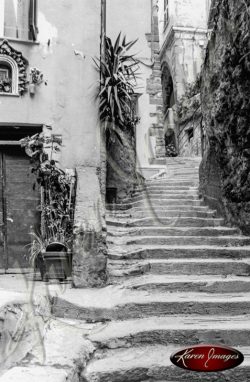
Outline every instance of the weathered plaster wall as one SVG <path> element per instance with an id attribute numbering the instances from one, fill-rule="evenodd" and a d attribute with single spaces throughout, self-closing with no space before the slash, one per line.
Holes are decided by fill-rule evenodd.
<path id="1" fill-rule="evenodd" d="M 159 0 L 158 4 L 160 47 L 160 56 L 162 67 L 167 66 L 172 77 L 175 102 L 178 102 L 187 90 L 189 84 L 194 82 L 199 74 L 204 60 L 205 49 L 207 42 L 207 23 L 209 7 L 209 1 L 205 0 L 169 0 L 169 20 L 165 28 L 164 25 L 164 0 Z M 200 138 L 199 119 L 195 114 L 195 118 L 191 118 L 188 114 L 184 119 L 176 122 L 174 127 L 179 154 L 183 156 L 193 156 L 200 155 Z M 194 126 L 194 137 L 189 141 L 186 129 L 191 129 Z M 165 129 L 168 129 L 168 120 L 165 120 Z"/>
<path id="2" fill-rule="evenodd" d="M 237 225 L 246 233 L 250 233 L 250 128 L 250 68 L 249 43 L 250 39 L 249 22 L 250 5 L 249 1 L 240 0 L 236 2 L 232 0 L 216 0 L 211 4 L 214 8 L 212 16 L 214 27 L 207 51 L 202 78 L 202 107 L 205 130 L 209 143 L 202 164 L 200 173 L 201 191 L 205 198 L 209 203 L 217 206 L 223 213 L 229 223 Z"/>
<path id="3" fill-rule="evenodd" d="M 161 58 L 161 62 L 167 64 L 173 80 L 175 99 L 178 100 L 185 92 L 187 84 L 194 82 L 200 72 L 204 58 L 205 49 L 207 41 L 207 36 L 206 32 L 200 31 L 185 31 L 177 30 L 171 32 L 168 43 L 162 47 L 160 56 Z"/>
<path id="4" fill-rule="evenodd" d="M 36 94 L 32 97 L 27 93 L 22 97 L 15 97 L 4 95 L 0 96 L 0 123 L 27 124 L 52 125 L 52 133 L 62 135 L 63 146 L 61 151 L 60 160 L 62 167 L 77 168 L 78 182 L 76 201 L 76 224 L 78 228 L 74 247 L 73 276 L 74 285 L 79 287 L 90 286 L 100 286 L 105 280 L 105 243 L 102 200 L 99 180 L 100 172 L 100 132 L 98 118 L 98 104 L 94 100 L 97 82 L 99 78 L 98 73 L 94 67 L 92 57 L 99 57 L 100 52 L 101 8 L 100 0 L 83 1 L 79 0 L 44 0 L 39 1 L 38 20 L 39 35 L 37 43 L 17 41 L 9 41 L 15 49 L 19 50 L 29 62 L 30 67 L 36 67 L 43 72 L 47 85 L 41 83 L 37 88 Z"/>
<path id="5" fill-rule="evenodd" d="M 93 69 L 92 57 L 99 55 L 100 24 L 100 0 L 93 0 L 89 2 L 64 0 L 60 1 L 52 0 L 39 1 L 38 24 L 39 31 L 38 38 L 38 44 L 9 41 L 15 49 L 20 50 L 28 60 L 31 67 L 38 67 L 43 73 L 48 85 L 40 84 L 33 99 L 27 94 L 21 97 L 0 96 L 0 108 L 1 122 L 44 124 L 52 125 L 54 133 L 62 134 L 64 146 L 61 159 L 63 166 L 72 167 L 81 164 L 96 166 L 98 162 L 99 150 L 97 141 L 98 131 L 97 106 L 93 101 L 94 86 L 99 74 Z"/>
<path id="6" fill-rule="evenodd" d="M 166 28 L 164 26 L 164 0 L 158 0 L 159 14 L 159 20 L 160 42 L 161 47 L 164 43 L 168 34 L 172 27 L 194 28 L 197 29 L 207 29 L 207 22 L 209 11 L 209 4 L 210 0 L 169 0 L 169 21 Z"/>
<path id="7" fill-rule="evenodd" d="M 152 72 L 152 65 L 154 57 L 153 48 L 155 47 L 151 45 L 151 26 L 153 26 L 152 11 L 153 2 L 150 0 L 127 0 L 126 2 L 122 0 L 107 0 L 107 34 L 114 40 L 120 31 L 127 36 L 128 41 L 138 39 L 138 41 L 134 47 L 133 50 L 142 63 L 140 66 L 140 79 L 138 82 L 137 92 L 141 94 L 138 101 L 138 113 L 140 118 L 140 122 L 137 126 L 136 131 L 136 142 L 137 164 L 138 168 L 149 166 L 149 159 L 155 155 L 155 149 L 150 137 L 150 127 L 159 122 L 158 111 L 159 100 L 152 101 L 152 92 L 161 90 L 158 81 L 158 90 L 152 89 L 150 79 Z M 159 65 L 153 69 L 160 71 Z"/>
<path id="8" fill-rule="evenodd" d="M 175 95 L 177 100 L 184 92 L 186 84 L 194 81 L 200 70 L 204 57 L 204 48 L 206 44 L 207 21 L 208 15 L 209 5 L 207 0 L 169 0 L 169 21 L 166 28 L 164 28 L 164 0 L 159 0 L 159 29 L 161 56 L 161 61 L 166 62 L 173 78 Z"/>

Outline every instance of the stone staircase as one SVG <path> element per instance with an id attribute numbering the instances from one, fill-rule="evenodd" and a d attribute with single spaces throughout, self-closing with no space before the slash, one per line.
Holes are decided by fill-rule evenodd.
<path id="1" fill-rule="evenodd" d="M 107 214 L 110 286 L 100 291 L 92 291 L 91 297 L 83 303 L 84 295 L 80 298 L 77 307 L 72 305 L 70 295 L 62 301 L 54 301 L 54 314 L 65 317 L 72 317 L 77 314 L 78 319 L 87 319 L 92 322 L 104 322 L 99 329 L 88 337 L 96 347 L 96 351 L 82 374 L 83 382 L 179 382 L 214 381 L 247 382 L 250 378 L 250 238 L 242 235 L 238 229 L 225 226 L 224 221 L 205 205 L 199 195 L 198 186 L 198 176 L 199 158 L 168 158 L 166 176 L 147 180 L 144 187 L 138 188 L 133 197 L 119 205 L 108 206 Z M 220 373 L 196 373 L 183 370 L 171 364 L 170 355 L 174 350 L 201 343 L 223 344 L 240 349 L 245 356 L 245 362 L 237 368 Z"/>

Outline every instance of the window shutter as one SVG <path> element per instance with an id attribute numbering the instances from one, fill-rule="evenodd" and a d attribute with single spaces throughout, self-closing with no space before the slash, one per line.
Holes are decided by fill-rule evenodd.
<path id="1" fill-rule="evenodd" d="M 169 21 L 169 2 L 168 0 L 164 0 L 164 27 L 165 29 Z"/>
<path id="2" fill-rule="evenodd" d="M 30 0 L 29 17 L 29 29 L 30 39 L 34 41 L 37 39 L 38 30 L 37 23 L 37 0 Z"/>

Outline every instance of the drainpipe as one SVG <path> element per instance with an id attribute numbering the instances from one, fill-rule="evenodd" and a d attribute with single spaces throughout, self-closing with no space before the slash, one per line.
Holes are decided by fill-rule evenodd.
<path id="1" fill-rule="evenodd" d="M 101 0 L 101 45 L 100 52 L 102 58 L 102 56 L 105 48 L 104 39 L 106 35 L 106 0 Z"/>
<path id="2" fill-rule="evenodd" d="M 100 123 L 100 166 L 101 172 L 100 177 L 101 195 L 102 197 L 103 211 L 105 211 L 104 206 L 105 206 L 106 190 L 107 165 L 106 142 L 106 136 L 105 129 L 102 123 Z M 100 62 L 102 62 L 103 58 L 104 56 L 105 58 L 105 48 L 106 26 L 106 0 L 101 0 L 101 19 L 100 42 Z M 101 71 L 100 72 L 100 91 L 101 89 L 101 82 L 102 78 Z M 106 228 L 106 221 L 104 224 Z"/>

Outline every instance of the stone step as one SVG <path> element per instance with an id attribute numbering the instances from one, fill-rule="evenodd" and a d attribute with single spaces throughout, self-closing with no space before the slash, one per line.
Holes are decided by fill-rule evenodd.
<path id="1" fill-rule="evenodd" d="M 146 204 L 135 202 L 137 203 L 119 204 L 108 204 L 107 203 L 106 208 L 108 212 L 127 213 L 139 212 L 146 211 L 144 212 L 151 211 L 167 211 L 171 210 L 178 211 L 186 211 L 211 212 L 211 210 L 209 210 L 208 206 L 202 204 L 198 205 L 187 204 L 184 202 L 183 204 L 180 200 L 174 201 L 172 199 L 172 203 L 168 204 L 161 205 L 157 203 L 152 206 L 152 203 L 144 203 Z"/>
<path id="2" fill-rule="evenodd" d="M 134 236 L 169 236 L 171 237 L 176 236 L 192 236 L 190 237 L 199 236 L 209 236 L 207 237 L 216 236 L 223 236 L 236 235 L 240 233 L 238 228 L 218 227 L 176 227 L 175 224 L 176 221 L 173 218 L 172 222 L 172 226 L 165 227 L 159 226 L 145 227 L 147 226 L 129 228 L 129 227 L 122 228 L 118 227 L 112 227 L 113 230 L 109 229 L 109 236 L 121 236 L 125 237 Z M 249 242 L 250 244 L 250 237 Z"/>
<path id="3" fill-rule="evenodd" d="M 178 203 L 172 203 L 171 205 L 157 206 L 157 205 L 152 207 L 147 205 L 145 206 L 139 205 L 141 206 L 133 206 L 133 207 L 130 211 L 130 213 L 140 213 L 144 212 L 146 215 L 148 212 L 153 213 L 166 213 L 166 217 L 168 212 L 173 211 L 178 211 L 178 213 L 183 212 L 202 212 L 213 213 L 214 215 L 215 211 L 213 210 L 209 210 L 208 206 L 202 205 L 197 206 L 189 205 L 184 204 L 183 206 L 180 202 Z"/>
<path id="4" fill-rule="evenodd" d="M 52 314 L 58 317 L 67 318 L 74 318 L 94 322 L 98 322 L 108 320 L 122 320 L 155 316 L 178 315 L 229 315 L 232 319 L 240 313 L 242 315 L 249 314 L 250 308 L 250 293 L 213 293 L 191 292 L 187 293 L 183 292 L 174 292 L 156 293 L 148 291 L 136 291 L 116 286 L 109 286 L 109 287 L 98 289 L 67 290 L 63 295 L 52 297 Z"/>
<path id="5" fill-rule="evenodd" d="M 165 226 L 173 225 L 176 227 L 217 227 L 222 225 L 224 221 L 223 219 L 204 218 L 190 217 L 191 216 L 185 217 L 181 217 L 177 215 L 171 217 L 165 218 L 160 217 L 156 213 L 154 217 L 148 217 L 140 219 L 130 219 L 127 217 L 123 219 L 116 219 L 109 216 L 106 220 L 107 224 L 112 230 L 112 227 L 138 227 L 155 226 L 153 225 L 160 226 L 160 225 Z"/>
<path id="6" fill-rule="evenodd" d="M 147 221 L 161 221 L 161 224 L 165 224 L 169 219 L 174 218 L 178 218 L 181 222 L 182 220 L 188 222 L 189 220 L 191 227 L 194 220 L 199 220 L 202 226 L 204 219 L 209 222 L 211 220 L 215 220 L 215 225 L 216 225 L 225 220 L 221 218 L 215 218 L 217 213 L 216 211 L 198 211 L 193 209 L 184 211 L 179 210 L 163 210 L 159 209 L 135 210 L 136 209 L 131 210 L 131 213 L 125 212 L 123 213 L 114 211 L 112 212 L 107 212 L 107 221 L 119 221 L 122 223 L 129 221 L 132 224 L 139 224 L 145 222 L 145 225 L 147 225 Z"/>
<path id="7" fill-rule="evenodd" d="M 156 192 L 154 193 L 141 193 L 141 194 L 128 199 L 124 199 L 124 203 L 129 203 L 129 202 L 133 203 L 137 201 L 144 201 L 149 200 L 149 201 L 160 198 L 163 200 L 168 199 L 179 199 L 183 200 L 188 199 L 199 199 L 199 194 L 196 192 L 188 192 L 184 193 L 168 192 Z"/>
<path id="8" fill-rule="evenodd" d="M 124 211 L 128 210 L 132 208 L 132 204 L 130 203 L 124 204 L 120 203 L 119 205 L 119 203 L 113 204 L 106 204 L 106 209 L 109 211 Z"/>
<path id="9" fill-rule="evenodd" d="M 199 245 L 201 246 L 187 246 L 189 245 L 181 246 L 161 246 L 143 245 L 137 246 L 128 246 L 124 249 L 114 247 L 114 251 L 112 248 L 109 248 L 109 258 L 115 260 L 151 259 L 182 258 L 195 258 L 200 259 L 213 258 L 236 259 L 250 259 L 250 246 L 238 247 L 231 247 L 209 246 Z"/>
<path id="10" fill-rule="evenodd" d="M 204 205 L 204 201 L 200 199 L 189 199 L 191 198 L 185 199 L 177 199 L 174 195 L 173 197 L 163 198 L 146 198 L 142 200 L 133 202 L 131 202 L 132 207 L 145 206 L 149 206 L 147 207 L 154 206 L 160 206 L 163 208 L 170 205 L 173 206 L 177 205 L 182 206 L 187 206 L 185 207 L 192 206 L 200 206 Z"/>
<path id="11" fill-rule="evenodd" d="M 155 181 L 157 180 L 151 181 L 147 181 L 145 184 L 146 187 L 159 186 L 163 186 L 176 187 L 180 186 L 181 187 L 197 187 L 199 184 L 198 178 L 197 180 L 183 179 L 185 180 L 177 180 L 163 179 L 165 180 L 161 180 Z"/>
<path id="12" fill-rule="evenodd" d="M 97 354 L 95 358 L 89 363 L 86 369 L 83 373 L 84 381 L 89 382 L 141 382 L 145 381 L 178 382 L 218 382 L 219 377 L 221 381 L 240 382 L 238 381 L 247 382 L 250 378 L 250 349 L 243 347 L 239 348 L 245 356 L 245 362 L 237 368 L 218 373 L 202 373 L 192 372 L 176 367 L 171 363 L 170 358 L 171 354 L 179 349 L 173 346 L 151 345 L 132 348 L 127 348 L 108 350 L 101 356 Z"/>
<path id="13" fill-rule="evenodd" d="M 152 291 L 156 293 L 161 292 L 167 292 L 171 291 L 176 292 L 194 292 L 217 293 L 227 293 L 246 292 L 250 292 L 250 277 L 234 276 L 230 275 L 226 277 L 225 276 L 202 273 L 196 276 L 194 275 L 178 275 L 178 276 L 170 274 L 166 275 L 151 275 L 136 276 L 129 278 L 123 282 L 122 286 L 131 289 Z M 248 324 L 250 330 L 250 320 Z"/>
<path id="14" fill-rule="evenodd" d="M 198 193 L 199 188 L 196 186 L 178 186 L 160 185 L 150 185 L 152 186 L 148 186 L 137 188 L 136 187 L 135 192 L 145 192 L 158 191 L 156 192 L 165 191 L 176 191 L 180 192 L 189 191 L 197 191 Z"/>
<path id="15" fill-rule="evenodd" d="M 199 172 L 197 170 L 187 169 L 183 170 L 173 169 L 168 169 L 168 171 L 166 175 L 166 178 L 185 177 L 192 178 L 198 178 L 199 176 Z"/>
<path id="16" fill-rule="evenodd" d="M 121 277 L 145 273 L 149 273 L 155 275 L 166 275 L 166 280 L 169 275 L 175 275 L 175 279 L 180 275 L 225 275 L 246 276 L 246 277 L 250 276 L 250 259 L 240 260 L 216 259 L 203 259 L 191 258 L 187 259 L 183 258 L 177 259 L 155 259 L 135 261 L 130 260 L 126 262 L 119 260 L 110 260 L 108 268 L 110 276 Z"/>
<path id="17" fill-rule="evenodd" d="M 239 246 L 250 245 L 250 238 L 242 236 L 219 236 L 215 237 L 203 236 L 168 236 L 136 236 L 132 237 L 127 237 L 121 238 L 113 237 L 109 237 L 108 240 L 109 243 L 113 243 L 117 245 L 143 245 L 147 244 L 152 245 L 196 245 L 227 246 Z"/>
<path id="18" fill-rule="evenodd" d="M 100 348 L 112 349 L 124 347 L 139 346 L 149 344 L 167 345 L 172 344 L 181 347 L 195 345 L 199 343 L 205 343 L 226 344 L 233 347 L 238 346 L 250 347 L 250 315 L 241 316 L 241 315 L 232 318 L 224 316 L 199 316 L 191 315 L 190 317 L 182 315 L 174 316 L 170 316 L 166 315 L 165 317 L 154 317 L 111 322 L 107 325 L 106 323 L 99 327 L 97 332 L 88 337 L 90 341 Z"/>
<path id="19" fill-rule="evenodd" d="M 196 175 L 178 175 L 173 174 L 171 177 L 171 175 L 164 177 L 156 179 L 150 179 L 146 180 L 145 184 L 148 185 L 152 185 L 152 184 L 156 185 L 163 184 L 161 185 L 168 184 L 174 183 L 173 184 L 181 182 L 188 183 L 199 182 L 199 178 L 198 174 Z"/>
<path id="20" fill-rule="evenodd" d="M 94 345 L 82 335 L 84 332 L 88 332 L 88 325 L 86 323 L 75 320 L 68 322 L 50 317 L 45 317 L 41 314 L 49 311 L 47 310 L 38 310 L 33 310 L 47 325 L 42 328 L 37 327 L 37 332 L 34 336 L 34 343 L 31 349 L 25 348 L 23 350 L 24 354 L 23 358 L 18 362 L 13 363 L 12 367 L 3 374 L 3 366 L 0 372 L 0 382 L 54 382 L 79 381 L 78 376 L 79 369 L 83 369 L 95 350 Z M 9 348 L 6 356 L 10 356 L 11 352 L 18 353 L 22 347 L 20 340 L 27 336 L 27 333 L 32 334 L 24 327 L 20 321 L 15 328 L 16 333 L 12 340 L 15 341 L 15 348 Z M 27 319 L 28 315 L 23 313 L 23 320 Z M 12 309 L 12 315 L 15 316 L 15 309 Z M 34 319 L 34 325 L 37 326 L 36 319 Z"/>
<path id="21" fill-rule="evenodd" d="M 150 195 L 148 196 L 157 195 L 163 196 L 170 195 L 188 196 L 188 195 L 197 196 L 199 195 L 199 193 L 197 189 L 193 190 L 188 189 L 186 190 L 160 190 L 157 188 L 158 189 L 150 190 L 146 190 L 137 193 L 132 196 L 132 199 L 139 196 L 145 196 Z"/>

